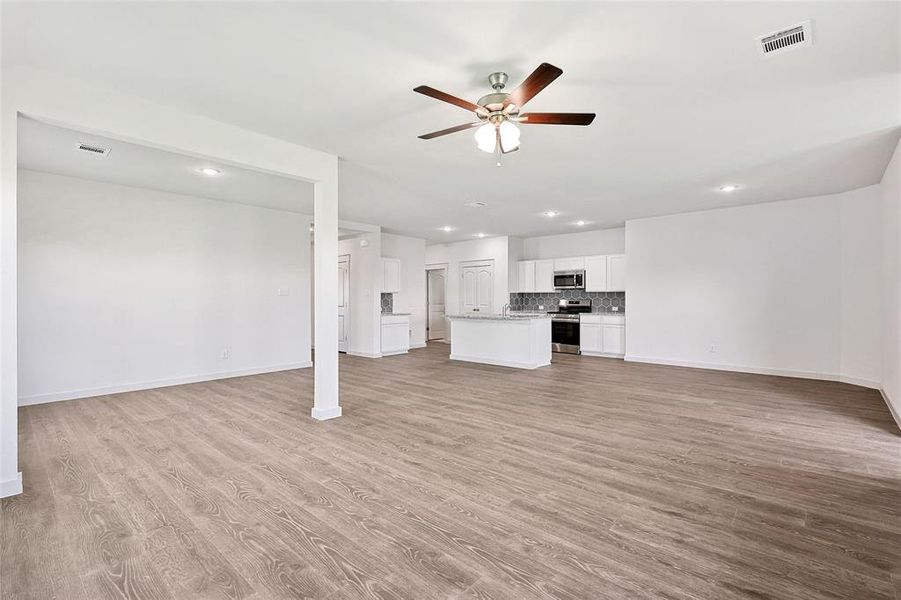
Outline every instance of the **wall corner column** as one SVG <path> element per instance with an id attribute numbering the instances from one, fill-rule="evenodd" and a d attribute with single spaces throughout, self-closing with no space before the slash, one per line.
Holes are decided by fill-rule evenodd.
<path id="1" fill-rule="evenodd" d="M 314 309 L 316 316 L 314 326 L 315 355 L 314 360 L 314 405 L 312 409 L 312 417 L 317 420 L 325 420 L 340 417 L 342 412 L 339 402 L 338 353 L 338 273 L 337 269 L 338 251 L 337 167 L 332 178 L 315 182 L 314 191 Z"/>

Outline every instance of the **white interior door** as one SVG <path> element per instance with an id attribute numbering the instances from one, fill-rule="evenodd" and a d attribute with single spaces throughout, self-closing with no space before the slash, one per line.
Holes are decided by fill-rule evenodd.
<path id="1" fill-rule="evenodd" d="M 461 266 L 461 307 L 464 312 L 470 312 L 491 313 L 494 276 L 494 266 L 492 262 L 482 264 L 471 264 Z"/>
<path id="2" fill-rule="evenodd" d="M 338 348 L 339 352 L 347 352 L 348 345 L 350 312 L 349 303 L 349 288 L 350 284 L 349 271 L 350 256 L 346 255 L 339 256 L 338 267 Z"/>
<path id="3" fill-rule="evenodd" d="M 428 325 L 427 340 L 433 340 L 444 339 L 446 336 L 446 308 L 445 304 L 446 282 L 446 269 L 427 270 L 428 318 Z"/>

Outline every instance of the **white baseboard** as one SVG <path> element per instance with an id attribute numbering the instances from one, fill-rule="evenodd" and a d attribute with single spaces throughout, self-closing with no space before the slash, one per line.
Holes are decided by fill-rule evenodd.
<path id="1" fill-rule="evenodd" d="M 624 359 L 624 355 L 622 354 L 605 353 L 601 352 L 585 351 L 581 351 L 581 355 L 593 357 L 598 357 L 620 359 L 620 360 Z"/>
<path id="2" fill-rule="evenodd" d="M 16 495 L 21 494 L 23 490 L 22 477 L 22 473 L 18 472 L 16 478 L 8 480 L 0 481 L 0 498 L 3 498 Z"/>
<path id="3" fill-rule="evenodd" d="M 881 394 L 884 401 L 888 407 L 889 411 L 900 430 L 901 428 L 901 414 L 895 406 L 890 398 L 884 388 L 880 387 L 879 390 Z"/>
<path id="4" fill-rule="evenodd" d="M 882 387 L 881 382 L 860 378 L 841 375 L 835 380 L 849 384 L 873 389 L 882 392 Z"/>
<path id="5" fill-rule="evenodd" d="M 750 366 L 677 360 L 654 357 L 630 355 L 626 354 L 624 361 L 704 369 L 789 377 L 838 381 L 838 376 L 834 374 L 783 369 L 776 369 Z"/>
<path id="6" fill-rule="evenodd" d="M 342 415 L 342 410 L 340 406 L 333 407 L 335 408 L 320 409 L 313 407 L 311 411 L 311 416 L 316 420 L 322 421 L 337 418 Z"/>
<path id="7" fill-rule="evenodd" d="M 513 361 L 506 361 L 479 357 L 451 354 L 449 358 L 452 360 L 485 364 L 497 366 L 501 366 L 531 370 L 550 365 L 552 363 L 538 364 L 524 363 Z"/>
<path id="8" fill-rule="evenodd" d="M 26 406 L 51 402 L 71 400 L 120 393 L 167 387 L 186 384 L 281 371 L 312 367 L 312 361 L 301 362 L 209 373 L 173 378 L 138 382 L 93 388 L 57 392 L 19 397 L 18 406 Z"/>
<path id="9" fill-rule="evenodd" d="M 686 361 L 644 356 L 626 355 L 624 361 L 714 370 L 754 374 L 768 375 L 841 382 L 877 390 L 881 390 L 881 382 L 831 373 L 802 371 L 787 369 L 777 369 L 739 365 Z"/>
<path id="10" fill-rule="evenodd" d="M 347 353 L 349 355 L 367 358 L 380 358 L 383 356 L 381 352 L 375 353 L 366 352 L 354 350 L 348 350 Z"/>
<path id="11" fill-rule="evenodd" d="M 413 349 L 424 348 L 428 345 L 424 342 L 422 343 L 411 343 L 410 345 L 410 349 Z"/>
<path id="12" fill-rule="evenodd" d="M 398 350 L 385 352 L 381 352 L 383 357 L 392 356 L 403 354 L 407 354 L 409 350 L 405 349 L 403 350 Z"/>

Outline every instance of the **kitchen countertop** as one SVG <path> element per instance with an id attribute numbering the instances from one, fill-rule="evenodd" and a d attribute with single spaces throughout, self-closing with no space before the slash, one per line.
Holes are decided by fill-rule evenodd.
<path id="1" fill-rule="evenodd" d="M 468 313 L 459 315 L 446 315 L 447 318 L 452 319 L 483 320 L 508 321 L 525 321 L 537 319 L 547 319 L 551 316 L 544 313 L 509 313 L 505 316 L 500 314 L 478 314 Z"/>
<path id="2" fill-rule="evenodd" d="M 411 316 L 411 313 L 403 313 L 393 312 L 391 313 L 381 313 L 382 318 L 383 317 L 404 316 Z"/>

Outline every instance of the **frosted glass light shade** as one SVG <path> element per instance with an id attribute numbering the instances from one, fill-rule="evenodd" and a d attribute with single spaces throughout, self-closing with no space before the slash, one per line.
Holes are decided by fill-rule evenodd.
<path id="1" fill-rule="evenodd" d="M 508 121 L 504 121 L 497 127 L 491 123 L 487 123 L 478 128 L 475 133 L 475 138 L 478 148 L 484 152 L 493 153 L 497 151 L 497 130 L 499 129 L 503 149 L 508 152 L 513 150 L 519 147 L 520 139 L 520 131 L 514 124 Z"/>
<path id="2" fill-rule="evenodd" d="M 495 151 L 496 141 L 496 134 L 495 125 L 487 123 L 478 128 L 475 133 L 475 139 L 479 149 L 485 152 L 492 153 Z"/>
<path id="3" fill-rule="evenodd" d="M 520 141 L 520 131 L 514 124 L 508 121 L 505 121 L 500 124 L 500 131 L 501 143 L 503 150 L 509 152 L 519 147 Z"/>

